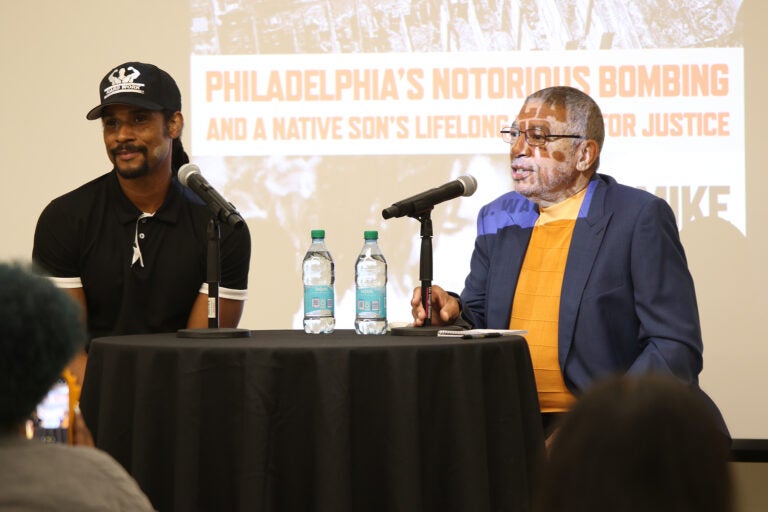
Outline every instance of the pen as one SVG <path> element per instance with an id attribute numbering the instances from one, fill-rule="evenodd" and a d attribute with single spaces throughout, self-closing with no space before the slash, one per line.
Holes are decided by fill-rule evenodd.
<path id="1" fill-rule="evenodd" d="M 501 335 L 500 333 L 496 332 L 490 332 L 488 333 L 479 333 L 465 334 L 460 337 L 463 339 L 470 339 L 485 338 L 500 337 Z"/>

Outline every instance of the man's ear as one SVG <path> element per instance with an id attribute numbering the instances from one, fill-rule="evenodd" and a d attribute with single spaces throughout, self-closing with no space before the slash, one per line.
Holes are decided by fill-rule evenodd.
<path id="1" fill-rule="evenodd" d="M 584 172 L 592 168 L 599 155 L 599 148 L 596 141 L 590 139 L 581 143 L 578 159 L 576 165 L 577 171 Z"/>
<path id="2" fill-rule="evenodd" d="M 181 135 L 183 129 L 184 121 L 181 112 L 177 111 L 172 115 L 168 121 L 167 126 L 169 134 L 172 139 L 179 138 Z"/>

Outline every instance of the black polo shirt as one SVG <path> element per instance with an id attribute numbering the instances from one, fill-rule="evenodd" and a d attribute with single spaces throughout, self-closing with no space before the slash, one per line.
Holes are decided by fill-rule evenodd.
<path id="1" fill-rule="evenodd" d="M 33 259 L 59 286 L 73 288 L 82 286 L 86 295 L 89 333 L 91 337 L 156 332 L 172 332 L 185 327 L 193 304 L 200 290 L 207 293 L 206 273 L 208 226 L 212 214 L 198 196 L 184 187 L 174 178 L 164 203 L 154 215 L 148 216 L 137 209 L 122 192 L 116 174 L 112 171 L 52 201 L 43 211 L 38 221 L 34 238 Z M 221 224 L 221 264 L 220 297 L 244 300 L 246 296 L 250 254 L 250 236 L 247 226 L 237 229 Z"/>

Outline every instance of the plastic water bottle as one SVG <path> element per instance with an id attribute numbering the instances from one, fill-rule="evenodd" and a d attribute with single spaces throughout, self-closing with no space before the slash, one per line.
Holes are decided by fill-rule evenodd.
<path id="1" fill-rule="evenodd" d="M 304 318 L 303 323 L 305 332 L 313 334 L 332 333 L 335 327 L 334 306 L 334 285 L 335 279 L 333 259 L 325 244 L 325 230 L 311 230 L 312 242 L 303 260 L 302 267 L 302 272 L 304 288 Z"/>
<path id="2" fill-rule="evenodd" d="M 376 335 L 385 334 L 387 330 L 386 305 L 387 263 L 377 243 L 378 237 L 378 231 L 364 231 L 365 242 L 355 264 L 356 304 L 355 331 L 359 334 L 371 334 Z"/>

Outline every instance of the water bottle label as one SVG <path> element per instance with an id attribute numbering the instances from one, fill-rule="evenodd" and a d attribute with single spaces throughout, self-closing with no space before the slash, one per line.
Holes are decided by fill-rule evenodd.
<path id="1" fill-rule="evenodd" d="M 316 285 L 312 286 L 305 286 L 304 291 L 304 306 L 305 316 L 314 317 L 318 317 L 333 316 L 334 312 L 334 295 L 332 286 L 322 285 Z"/>
<path id="2" fill-rule="evenodd" d="M 374 287 L 372 288 L 357 288 L 356 295 L 356 316 L 364 318 L 386 318 L 386 287 Z"/>

